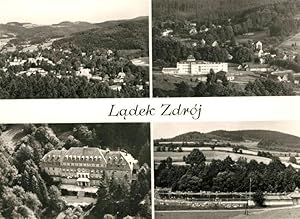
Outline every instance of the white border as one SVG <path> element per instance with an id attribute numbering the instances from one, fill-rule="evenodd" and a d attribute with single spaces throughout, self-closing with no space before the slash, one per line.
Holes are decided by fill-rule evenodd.
<path id="1" fill-rule="evenodd" d="M 298 120 L 300 109 L 300 96 L 293 97 L 229 97 L 197 98 L 150 98 L 110 99 L 37 99 L 15 100 L 0 100 L 0 123 L 10 124 L 35 123 L 104 123 L 153 122 L 199 122 L 203 121 L 207 122 L 212 121 L 277 121 Z M 191 115 L 169 116 L 162 116 L 162 104 L 170 104 L 173 109 L 177 108 L 181 103 L 181 107 L 191 107 L 202 105 L 200 119 L 194 120 Z M 155 108 L 155 115 L 139 116 L 128 116 L 125 120 L 123 116 L 109 116 L 113 104 L 115 107 L 113 112 L 118 112 L 115 109 L 130 109 L 138 107 L 139 109 L 148 107 L 149 106 Z"/>

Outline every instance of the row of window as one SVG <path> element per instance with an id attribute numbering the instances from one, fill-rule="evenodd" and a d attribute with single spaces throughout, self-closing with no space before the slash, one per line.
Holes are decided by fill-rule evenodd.
<path id="1" fill-rule="evenodd" d="M 105 164 L 88 163 L 63 163 L 63 166 L 79 166 L 94 167 L 105 167 Z"/>
<path id="2" fill-rule="evenodd" d="M 81 169 L 79 168 L 77 169 L 62 169 L 62 172 L 67 172 L 67 173 L 69 172 L 74 173 L 87 172 L 89 171 L 85 169 Z M 102 173 L 105 171 L 97 169 L 93 169 L 88 172 L 93 173 Z"/>

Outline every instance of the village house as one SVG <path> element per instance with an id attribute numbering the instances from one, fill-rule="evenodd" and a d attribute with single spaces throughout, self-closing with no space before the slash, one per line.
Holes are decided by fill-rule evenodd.
<path id="1" fill-rule="evenodd" d="M 190 29 L 189 32 L 190 35 L 196 35 L 198 32 L 196 28 L 194 27 Z"/>
<path id="2" fill-rule="evenodd" d="M 256 41 L 254 44 L 254 49 L 259 51 L 260 50 L 264 49 L 263 48 L 263 43 L 260 41 Z"/>
<path id="3" fill-rule="evenodd" d="M 218 47 L 219 45 L 220 44 L 216 41 L 215 40 L 212 44 L 212 47 Z"/>
<path id="4" fill-rule="evenodd" d="M 111 151 L 108 149 L 104 150 L 96 147 L 72 147 L 67 150 L 53 150 L 49 152 L 42 158 L 41 165 L 42 169 L 56 182 L 60 182 L 60 189 L 65 192 L 82 197 L 93 197 L 97 191 L 100 183 L 104 178 L 109 179 L 113 177 L 120 183 L 130 183 L 131 181 L 136 179 L 136 174 L 138 167 L 138 161 L 132 157 L 133 156 L 125 151 Z"/>
<path id="5" fill-rule="evenodd" d="M 109 86 L 110 89 L 116 91 L 121 91 L 122 90 L 122 86 L 120 85 L 113 85 Z"/>
<path id="6" fill-rule="evenodd" d="M 171 36 L 171 33 L 173 33 L 173 30 L 171 29 L 167 29 L 162 32 L 162 36 L 165 37 Z"/>
<path id="7" fill-rule="evenodd" d="M 92 69 L 82 67 L 81 66 L 77 72 L 76 70 L 76 74 L 77 76 L 86 77 L 89 79 L 93 76 L 90 74 L 91 70 Z"/>

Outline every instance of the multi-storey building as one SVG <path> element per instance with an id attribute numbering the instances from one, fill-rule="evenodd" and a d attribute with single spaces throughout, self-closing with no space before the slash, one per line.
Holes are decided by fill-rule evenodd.
<path id="1" fill-rule="evenodd" d="M 135 179 L 135 175 L 138 168 L 138 161 L 132 157 L 133 156 L 125 151 L 115 151 L 105 150 L 94 147 L 73 147 L 67 150 L 53 150 L 46 154 L 42 159 L 41 166 L 52 178 L 56 182 L 60 182 L 60 190 L 75 193 L 81 196 L 95 194 L 101 181 L 106 177 L 106 179 L 114 178 L 121 183 L 129 183 Z"/>
<path id="2" fill-rule="evenodd" d="M 216 73 L 221 71 L 228 72 L 228 63 L 218 62 L 198 61 L 192 56 L 191 57 L 190 55 L 186 61 L 177 62 L 177 67 L 175 68 L 163 68 L 162 73 L 167 74 L 191 75 L 205 75 L 209 74 L 211 70 L 212 70 Z"/>

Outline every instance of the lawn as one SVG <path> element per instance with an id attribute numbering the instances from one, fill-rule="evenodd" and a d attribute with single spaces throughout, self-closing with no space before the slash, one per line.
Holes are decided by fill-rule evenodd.
<path id="1" fill-rule="evenodd" d="M 183 76 L 179 75 L 173 76 L 175 75 L 170 75 L 159 73 L 156 74 L 153 74 L 153 84 L 154 88 L 159 88 L 165 90 L 175 90 L 176 87 L 175 84 L 180 84 L 178 83 L 184 82 L 191 86 L 192 87 L 194 87 L 199 83 L 195 81 L 199 76 Z"/>

